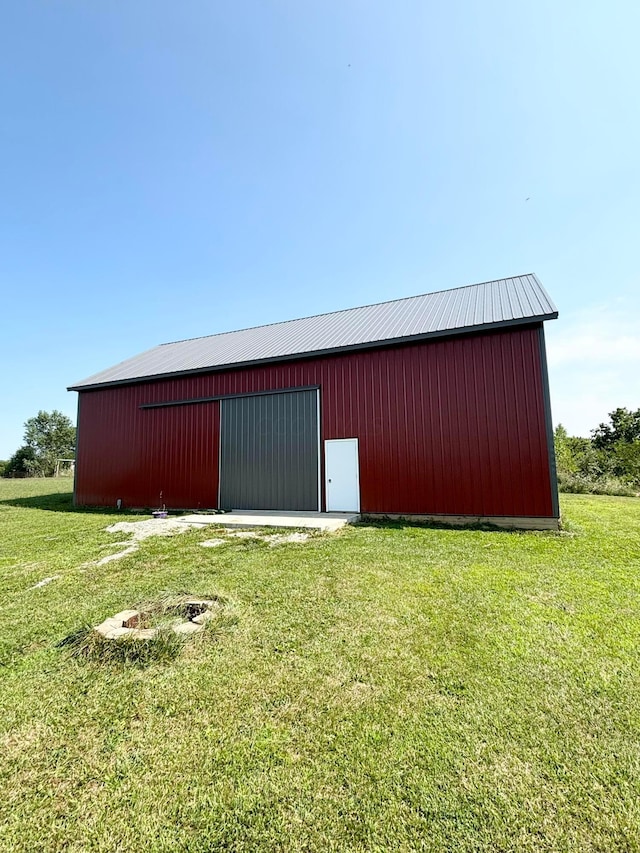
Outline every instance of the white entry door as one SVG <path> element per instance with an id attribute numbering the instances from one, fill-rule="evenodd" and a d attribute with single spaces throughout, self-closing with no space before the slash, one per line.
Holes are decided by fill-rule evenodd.
<path id="1" fill-rule="evenodd" d="M 327 511 L 360 512 L 360 504 L 358 442 L 357 437 L 347 439 L 325 440 L 325 447 L 326 507 Z"/>

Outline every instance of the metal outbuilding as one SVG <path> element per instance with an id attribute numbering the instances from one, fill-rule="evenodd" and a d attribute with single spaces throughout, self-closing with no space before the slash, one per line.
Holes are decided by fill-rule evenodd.
<path id="1" fill-rule="evenodd" d="M 558 312 L 535 275 L 530 274 L 275 324 L 161 345 L 69 387 L 79 392 L 75 500 L 78 505 L 121 505 L 141 507 L 354 511 L 369 515 L 440 518 L 445 521 L 487 520 L 500 524 L 545 528 L 557 527 L 558 505 L 543 325 Z"/>

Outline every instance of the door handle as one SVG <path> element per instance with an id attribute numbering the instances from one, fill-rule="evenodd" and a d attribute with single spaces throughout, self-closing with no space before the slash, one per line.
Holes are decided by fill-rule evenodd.
<path id="1" fill-rule="evenodd" d="M 332 481 L 329 477 L 328 482 L 329 483 L 333 482 Z"/>

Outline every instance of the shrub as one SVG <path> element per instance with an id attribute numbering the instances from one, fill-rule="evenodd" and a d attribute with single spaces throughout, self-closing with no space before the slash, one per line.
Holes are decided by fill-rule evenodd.
<path id="1" fill-rule="evenodd" d="M 21 478 L 41 475 L 33 449 L 27 446 L 23 446 L 17 450 L 7 463 L 2 476 L 8 478 Z"/>
<path id="2" fill-rule="evenodd" d="M 604 475 L 596 477 L 577 473 L 570 473 L 558 471 L 558 487 L 560 492 L 583 494 L 626 496 L 632 497 L 637 495 L 639 491 L 619 478 L 611 475 Z"/>

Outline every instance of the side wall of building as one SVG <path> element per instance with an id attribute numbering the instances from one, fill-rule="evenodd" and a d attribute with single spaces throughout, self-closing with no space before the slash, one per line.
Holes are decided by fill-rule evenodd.
<path id="1" fill-rule="evenodd" d="M 124 506 L 217 507 L 220 403 L 215 401 L 156 408 L 139 408 L 145 404 L 318 385 L 321 403 L 321 440 L 358 437 L 360 457 L 361 512 L 380 513 L 552 517 L 556 515 L 545 405 L 545 382 L 539 326 L 514 328 L 384 348 L 80 392 L 75 502 L 81 505 L 114 505 L 119 498 Z"/>

